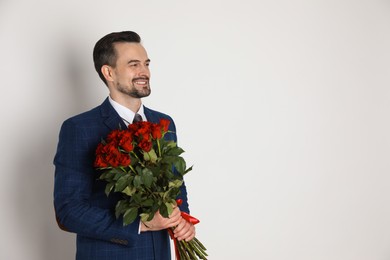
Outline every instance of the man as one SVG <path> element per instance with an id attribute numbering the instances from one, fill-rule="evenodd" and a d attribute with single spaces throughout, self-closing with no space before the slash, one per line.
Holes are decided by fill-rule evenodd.
<path id="1" fill-rule="evenodd" d="M 143 106 L 141 98 L 148 96 L 151 91 L 149 81 L 150 77 L 149 66 L 150 61 L 144 48 L 141 44 L 140 36 L 134 32 L 126 31 L 108 34 L 96 43 L 93 53 L 95 68 L 101 78 L 108 88 L 109 96 L 101 105 L 89 111 L 73 117 L 65 121 L 61 128 L 57 152 L 54 159 L 55 171 L 54 203 L 57 221 L 60 228 L 64 230 L 77 233 L 77 245 L 76 260 L 122 260 L 145 259 L 166 260 L 170 259 L 170 244 L 166 228 L 175 227 L 175 237 L 189 241 L 195 236 L 195 227 L 181 217 L 180 210 L 188 212 L 187 194 L 185 184 L 181 188 L 180 198 L 184 201 L 180 208 L 176 207 L 169 218 L 164 218 L 158 213 L 150 222 L 142 223 L 139 218 L 128 226 L 123 226 L 121 218 L 116 219 L 114 211 L 115 205 L 119 198 L 115 194 L 108 197 L 104 194 L 105 183 L 98 180 L 98 173 L 93 167 L 95 150 L 99 142 L 120 125 L 124 128 L 136 118 L 157 123 L 162 118 L 170 120 L 170 130 L 174 133 L 166 134 L 167 138 L 176 141 L 175 126 L 171 117 Z"/>

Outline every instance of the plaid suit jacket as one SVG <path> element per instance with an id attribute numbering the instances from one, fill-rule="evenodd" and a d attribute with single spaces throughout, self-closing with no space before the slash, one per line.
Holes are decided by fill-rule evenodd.
<path id="1" fill-rule="evenodd" d="M 95 150 L 101 138 L 105 138 L 110 131 L 116 129 L 121 125 L 122 129 L 126 127 L 122 120 L 106 98 L 101 105 L 89 111 L 68 119 L 63 124 L 60 131 L 57 152 L 54 159 L 55 171 L 54 198 L 54 206 L 59 227 L 64 230 L 77 233 L 77 245 L 76 260 L 147 260 L 170 260 L 169 238 L 166 230 L 153 232 L 143 232 L 139 235 L 139 218 L 130 225 L 123 227 L 121 218 L 116 219 L 114 212 L 115 205 L 119 198 L 115 195 L 106 196 L 104 192 L 105 185 L 103 181 L 98 180 L 98 174 L 93 166 Z M 145 107 L 144 112 L 148 121 L 157 122 L 163 117 L 171 121 L 170 130 L 174 132 L 166 135 L 167 139 L 177 141 L 174 122 L 169 116 Z M 188 212 L 187 194 L 185 185 L 182 185 L 180 198 L 184 200 L 180 210 Z"/>

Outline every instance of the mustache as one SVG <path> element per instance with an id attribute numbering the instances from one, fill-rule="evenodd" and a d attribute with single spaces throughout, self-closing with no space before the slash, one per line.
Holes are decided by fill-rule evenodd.
<path id="1" fill-rule="evenodd" d="M 137 80 L 145 80 L 149 81 L 149 77 L 148 77 L 144 76 L 146 77 L 141 77 L 135 78 L 132 80 L 133 82 Z"/>

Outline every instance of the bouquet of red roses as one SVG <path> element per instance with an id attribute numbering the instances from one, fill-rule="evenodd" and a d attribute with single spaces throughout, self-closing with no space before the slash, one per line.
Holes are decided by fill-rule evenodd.
<path id="1" fill-rule="evenodd" d="M 117 202 L 115 209 L 116 217 L 123 216 L 123 225 L 131 224 L 139 215 L 143 222 L 152 220 L 158 210 L 163 217 L 167 217 L 172 213 L 174 205 L 181 203 L 175 200 L 180 192 L 180 188 L 183 183 L 183 176 L 193 168 L 187 168 L 184 158 L 180 156 L 184 151 L 173 141 L 164 140 L 164 136 L 169 132 L 168 128 L 170 121 L 162 118 L 159 123 L 154 123 L 141 121 L 130 125 L 124 130 L 114 130 L 108 134 L 107 138 L 98 145 L 96 152 L 95 167 L 103 171 L 99 178 L 107 182 L 105 190 L 107 196 L 112 192 L 118 192 L 123 195 L 123 199 Z M 206 259 L 206 249 L 196 237 L 188 242 L 183 240 L 177 241 L 172 235 L 172 230 L 168 230 L 175 244 L 176 255 L 178 259 L 199 259 Z M 200 221 L 182 211 L 182 217 L 194 225 Z"/>

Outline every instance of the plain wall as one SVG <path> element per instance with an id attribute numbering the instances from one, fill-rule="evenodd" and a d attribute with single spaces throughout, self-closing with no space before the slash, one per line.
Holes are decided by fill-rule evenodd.
<path id="1" fill-rule="evenodd" d="M 185 157 L 188 164 L 194 164 L 194 170 L 186 176 L 192 214 L 202 220 L 197 229 L 197 237 L 207 246 L 210 260 L 245 259 L 283 260 L 390 260 L 390 120 L 390 2 L 385 0 L 271 1 L 252 0 L 232 1 L 185 1 L 181 0 L 121 1 L 97 1 L 1 0 L 0 5 L 1 109 L 2 149 L 0 161 L 2 167 L 0 223 L 1 227 L 0 260 L 66 260 L 75 258 L 75 235 L 61 231 L 56 225 L 52 201 L 54 169 L 52 162 L 57 143 L 60 125 L 67 118 L 99 105 L 109 93 L 93 69 L 92 50 L 97 39 L 112 31 L 133 30 L 139 33 L 152 61 L 152 95 L 144 100 L 145 105 L 169 114 L 174 118 L 178 129 L 179 145 L 186 150 Z"/>

